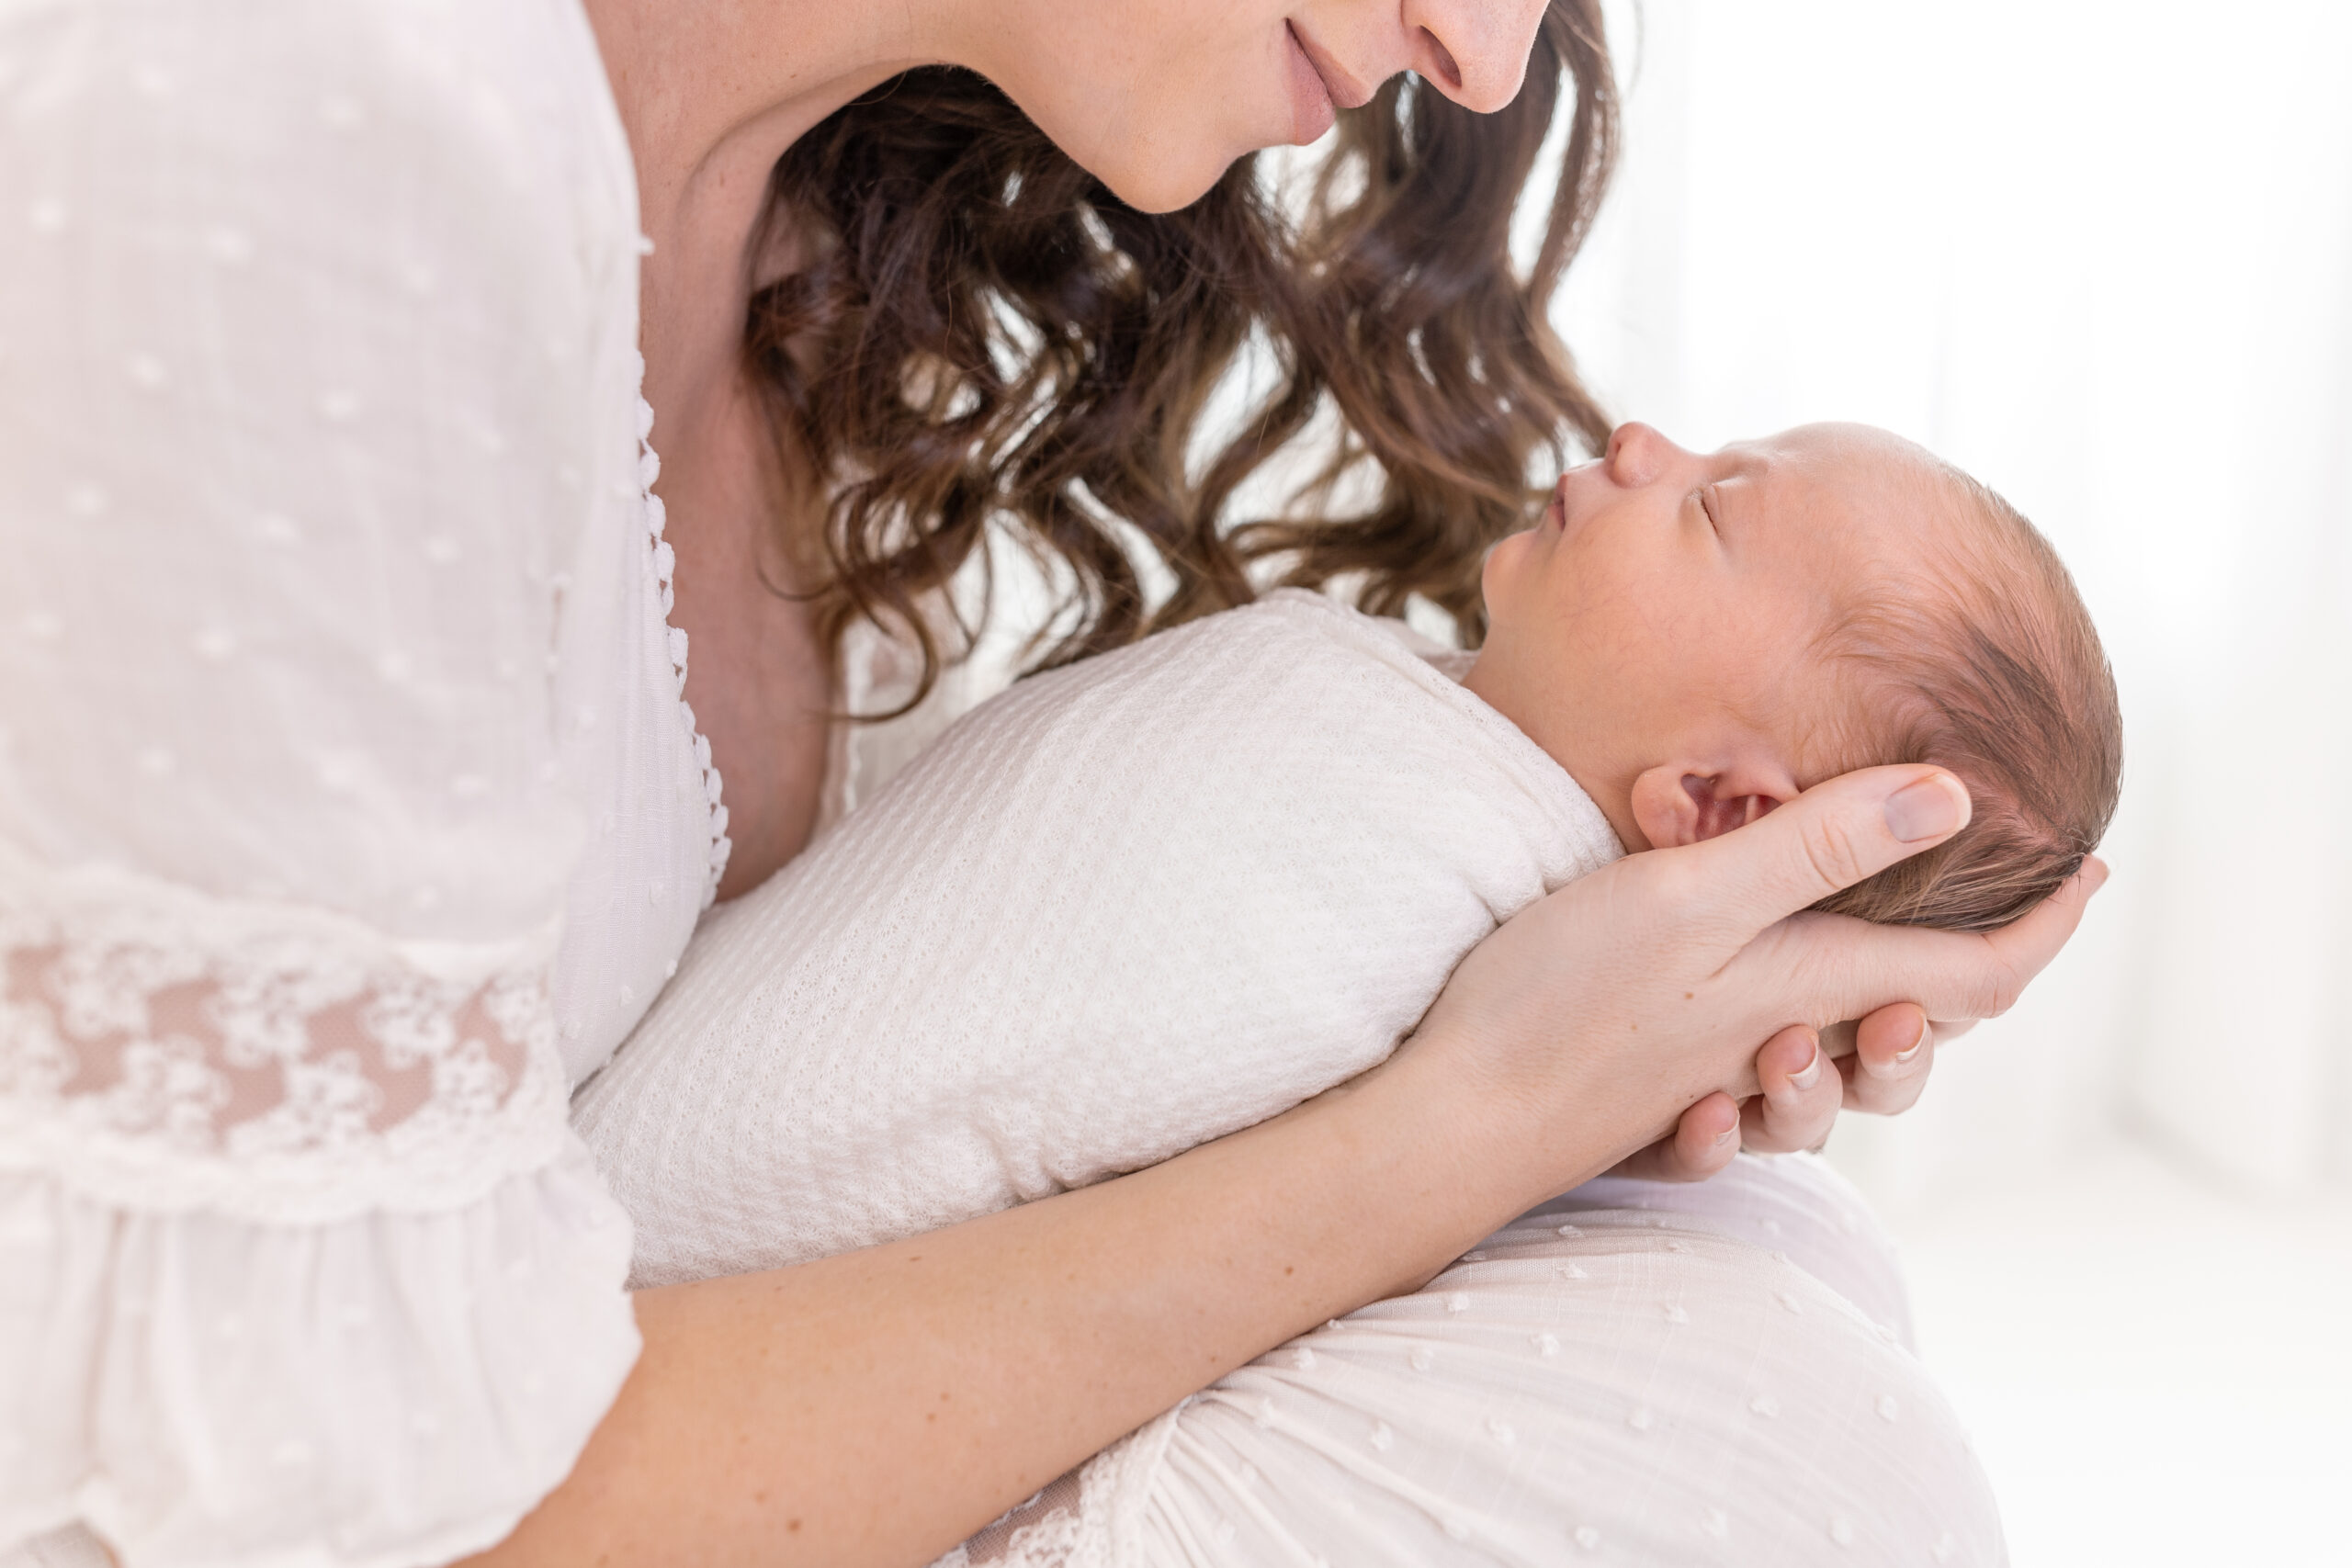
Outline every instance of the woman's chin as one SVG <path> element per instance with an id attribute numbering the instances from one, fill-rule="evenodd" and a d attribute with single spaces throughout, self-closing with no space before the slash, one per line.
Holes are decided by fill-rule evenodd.
<path id="1" fill-rule="evenodd" d="M 1289 141 L 1290 116 L 1272 111 L 1251 115 L 1238 124 L 1231 115 L 1204 123 L 1164 125 L 1147 130 L 1132 128 L 1118 138 L 1097 138 L 1080 144 L 1056 137 L 1057 141 L 1127 206 L 1147 213 L 1168 213 L 1188 207 L 1208 195 L 1238 160 Z"/>
<path id="2" fill-rule="evenodd" d="M 1234 160 L 1229 158 L 1218 163 L 1204 159 L 1187 159 L 1173 166 L 1165 164 L 1108 171 L 1090 169 L 1125 205 L 1144 213 L 1158 214 L 1176 211 L 1194 204 L 1212 190 Z"/>

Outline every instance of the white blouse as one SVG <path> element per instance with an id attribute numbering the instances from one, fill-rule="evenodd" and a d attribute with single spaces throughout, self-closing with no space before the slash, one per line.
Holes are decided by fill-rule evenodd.
<path id="1" fill-rule="evenodd" d="M 667 625 L 669 566 L 636 349 L 639 240 L 630 153 L 579 0 L 0 0 L 0 1548 L 84 1520 L 132 1568 L 201 1562 L 384 1568 L 443 1562 L 495 1542 L 567 1472 L 634 1359 L 627 1227 L 566 1125 L 568 1090 L 620 1041 L 673 967 L 726 858 L 719 783 L 683 698 L 686 639 Z"/>

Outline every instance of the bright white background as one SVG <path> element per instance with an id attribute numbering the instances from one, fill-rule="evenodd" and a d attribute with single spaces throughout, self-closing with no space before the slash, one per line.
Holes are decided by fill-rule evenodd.
<path id="1" fill-rule="evenodd" d="M 2016 1011 L 1952 1048 L 1917 1112 L 1841 1130 L 1830 1151 L 1871 1193 L 1906 1244 L 1927 1357 L 1942 1371 L 2003 1495 L 2018 1565 L 2352 1562 L 2352 1038 L 2342 1015 L 2352 971 L 2352 842 L 2344 795 L 2352 748 L 2352 13 L 2341 0 L 2257 0 L 2225 7 L 2110 0 L 1650 0 L 1610 13 L 1629 98 L 1623 175 L 1560 319 L 1608 405 L 1699 446 L 1821 418 L 1864 419 L 1917 438 L 1996 487 L 2037 521 L 2072 564 L 2109 645 L 2127 715 L 2127 795 L 2106 851 L 2116 872 L 2074 946 Z"/>

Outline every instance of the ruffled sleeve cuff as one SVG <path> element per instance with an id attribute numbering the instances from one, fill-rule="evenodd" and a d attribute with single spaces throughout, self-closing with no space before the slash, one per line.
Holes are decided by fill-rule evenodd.
<path id="1" fill-rule="evenodd" d="M 268 1224 L 202 1212 L 135 1213 L 96 1201 L 37 1171 L 0 1171 L 0 1550 L 78 1518 L 107 1539 L 126 1568 L 410 1568 L 449 1562 L 495 1543 L 564 1478 L 631 1367 L 639 1344 L 626 1293 L 630 1229 L 574 1140 L 548 1166 L 506 1179 L 470 1203 L 439 1213 L 376 1212 L 321 1224 Z"/>
<path id="2" fill-rule="evenodd" d="M 79 1520 L 106 1539 L 125 1568 L 414 1568 L 447 1562 L 499 1540 L 565 1476 L 626 1376 L 639 1345 L 627 1295 L 631 1230 L 571 1130 L 545 977 L 548 932 L 475 945 L 404 942 L 327 910 L 223 899 L 113 870 L 49 873 L 0 852 L 0 1556 L 27 1539 Z"/>

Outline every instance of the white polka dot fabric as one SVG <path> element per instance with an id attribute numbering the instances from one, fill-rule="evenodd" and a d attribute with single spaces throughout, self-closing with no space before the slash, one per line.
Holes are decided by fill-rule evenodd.
<path id="1" fill-rule="evenodd" d="M 1501 1231 L 1417 1293 L 1374 1304 L 1269 1353 L 1148 1426 L 944 1559 L 936 1568 L 1232 1568 L 1240 1564 L 1416 1568 L 1432 1563 L 1547 1568 L 1571 1564 L 1762 1568 L 2005 1563 L 1998 1514 L 1963 1431 L 1905 1340 L 1905 1310 L 1887 1243 L 1856 1194 L 1816 1159 L 1742 1157 L 1725 1179 L 1689 1189 L 1599 1181 Z"/>
<path id="2" fill-rule="evenodd" d="M 578 0 L 4 1 L 0 6 L 0 1546 L 85 1520 L 130 1568 L 231 1562 L 384 1567 L 442 1562 L 495 1540 L 564 1474 L 634 1359 L 626 1226 L 567 1126 L 568 1090 L 622 1038 L 662 986 L 713 889 L 727 847 L 718 782 L 684 701 L 685 639 L 666 625 L 670 565 L 636 354 L 639 235 L 630 156 Z"/>

